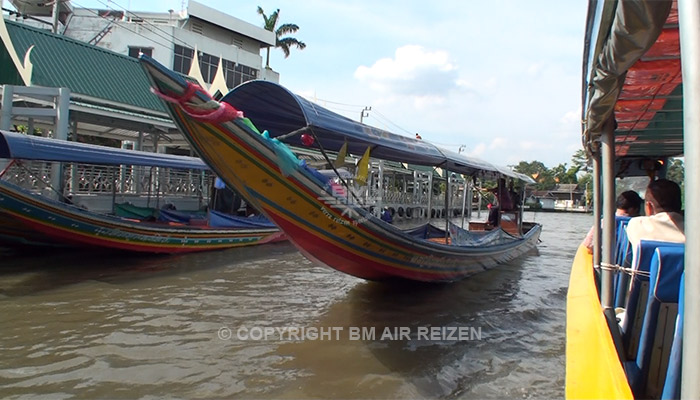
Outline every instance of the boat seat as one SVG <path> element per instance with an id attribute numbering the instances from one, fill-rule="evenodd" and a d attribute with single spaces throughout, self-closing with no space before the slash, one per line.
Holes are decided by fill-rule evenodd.
<path id="1" fill-rule="evenodd" d="M 650 270 L 649 283 L 651 289 L 646 300 L 646 308 L 639 338 L 638 348 L 635 360 L 625 362 L 625 369 L 633 392 L 637 398 L 659 398 L 661 394 L 671 351 L 676 322 L 681 277 L 684 269 L 684 248 L 677 246 L 661 246 L 656 248 L 652 257 Z"/>
<path id="2" fill-rule="evenodd" d="M 624 314 L 620 323 L 622 332 L 624 355 L 627 360 L 635 360 L 637 354 L 639 337 L 646 309 L 646 305 L 645 301 L 648 297 L 649 289 L 649 277 L 646 273 L 650 272 L 651 260 L 655 253 L 656 248 L 662 246 L 679 247 L 684 250 L 684 244 L 658 241 L 642 240 L 637 248 L 633 253 L 631 268 L 635 271 L 640 273 L 635 273 L 631 279 L 630 289 L 627 298 Z"/>
<path id="3" fill-rule="evenodd" d="M 684 315 L 685 304 L 684 285 L 684 273 L 680 279 L 680 283 L 678 307 L 678 314 L 676 318 L 676 323 L 672 346 L 668 364 L 664 386 L 660 399 L 664 400 L 669 399 L 679 399 L 680 397 L 682 354 Z"/>
<path id="4" fill-rule="evenodd" d="M 500 220 L 499 224 L 502 229 L 507 232 L 514 236 L 523 236 L 520 230 L 519 219 L 519 211 L 515 210 L 508 210 L 504 211 L 500 211 Z"/>
<path id="5" fill-rule="evenodd" d="M 626 268 L 630 267 L 632 256 L 632 248 L 627 236 L 626 227 L 631 217 L 621 216 L 616 216 L 616 244 L 615 263 Z M 617 271 L 614 276 L 614 286 L 615 290 L 614 303 L 614 308 L 624 307 L 627 297 L 630 280 L 630 275 Z"/>

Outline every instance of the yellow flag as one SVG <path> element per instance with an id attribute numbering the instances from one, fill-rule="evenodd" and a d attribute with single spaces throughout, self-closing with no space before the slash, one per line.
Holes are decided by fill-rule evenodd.
<path id="1" fill-rule="evenodd" d="M 362 185 L 366 185 L 368 176 L 370 156 L 370 147 L 368 147 L 363 156 L 358 162 L 357 167 L 357 171 L 355 181 Z"/>
<path id="2" fill-rule="evenodd" d="M 347 154 L 347 142 L 345 142 L 339 151 L 339 152 L 335 161 L 333 164 L 334 167 L 338 168 L 344 165 L 346 156 Z"/>

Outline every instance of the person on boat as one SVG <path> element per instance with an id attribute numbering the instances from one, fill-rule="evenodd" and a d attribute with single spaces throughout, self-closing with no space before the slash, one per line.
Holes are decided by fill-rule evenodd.
<path id="1" fill-rule="evenodd" d="M 505 178 L 500 178 L 496 187 L 488 190 L 490 192 L 494 194 L 497 204 L 491 206 L 487 222 L 490 227 L 497 227 L 500 223 L 500 211 L 509 211 L 513 209 L 513 203 L 509 192 L 506 187 L 506 182 Z"/>
<path id="2" fill-rule="evenodd" d="M 636 191 L 628 190 L 619 195 L 616 200 L 616 209 L 615 216 L 638 217 L 640 213 L 643 201 Z M 592 226 L 584 240 L 584 244 L 588 250 L 589 254 L 593 254 L 593 248 L 594 228 Z"/>
<path id="3" fill-rule="evenodd" d="M 675 182 L 665 179 L 659 179 L 649 183 L 645 195 L 645 208 L 646 216 L 632 218 L 627 225 L 627 235 L 631 245 L 636 248 L 641 240 L 652 240 L 679 243 L 685 243 L 684 224 L 684 217 L 682 211 L 681 189 Z"/>
<path id="4" fill-rule="evenodd" d="M 415 135 L 415 138 L 421 140 L 422 138 L 417 132 Z"/>
<path id="5" fill-rule="evenodd" d="M 381 219 L 386 222 L 391 224 L 393 222 L 393 218 L 390 211 L 388 207 L 384 207 L 383 211 L 381 215 Z"/>

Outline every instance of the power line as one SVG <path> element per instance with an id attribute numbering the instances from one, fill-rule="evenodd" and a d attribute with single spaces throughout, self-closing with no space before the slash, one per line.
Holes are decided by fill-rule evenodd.
<path id="1" fill-rule="evenodd" d="M 165 45 L 157 40 L 147 37 L 133 29 L 128 28 L 128 24 L 113 20 L 112 22 L 126 30 L 135 34 L 145 39 L 164 47 L 169 48 L 171 44 L 175 44 L 174 39 L 184 44 L 190 48 L 194 48 L 190 44 L 178 38 L 174 37 L 167 32 L 163 30 L 156 25 L 151 23 L 144 18 L 123 8 L 120 4 L 114 3 L 126 11 L 126 13 L 138 18 L 145 22 L 147 25 L 151 25 L 150 31 L 157 37 L 166 41 Z M 93 10 L 73 1 L 74 4 L 101 18 L 108 20 L 105 16 L 100 15 L 97 11 Z M 107 3 L 97 0 L 100 3 L 106 6 L 109 10 L 118 11 Z M 166 36 L 161 35 L 156 32 L 156 30 L 165 34 Z"/>
<path id="2" fill-rule="evenodd" d="M 93 14 L 101 18 L 109 21 L 114 23 L 124 29 L 135 34 L 136 35 L 148 40 L 162 47 L 169 48 L 173 42 L 166 38 L 164 39 L 168 40 L 167 44 L 164 44 L 153 38 L 147 37 L 140 33 L 135 30 L 131 29 L 126 25 L 122 24 L 115 20 L 109 20 L 106 16 L 100 15 L 100 13 L 92 9 L 87 8 L 77 3 L 75 4 Z M 159 37 L 161 36 L 155 35 Z"/>

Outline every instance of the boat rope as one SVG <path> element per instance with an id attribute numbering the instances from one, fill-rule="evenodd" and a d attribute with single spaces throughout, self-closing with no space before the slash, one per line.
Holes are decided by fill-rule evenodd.
<path id="1" fill-rule="evenodd" d="M 616 264 L 604 263 L 600 263 L 600 269 L 606 271 L 617 271 L 633 276 L 637 275 L 646 277 L 650 277 L 650 272 L 621 266 Z"/>
<path id="2" fill-rule="evenodd" d="M 12 159 L 0 172 L 0 178 L 5 175 L 5 174 L 17 161 L 16 159 Z"/>
<path id="3" fill-rule="evenodd" d="M 168 95 L 155 88 L 151 88 L 152 92 L 165 101 L 172 103 L 178 104 L 187 115 L 199 121 L 215 123 L 221 123 L 244 117 L 244 114 L 226 102 L 220 102 L 212 99 L 206 91 L 199 85 L 187 82 L 187 86 L 184 92 L 180 95 Z M 193 103 L 191 100 L 198 92 L 206 95 L 210 99 L 202 104 Z"/>

